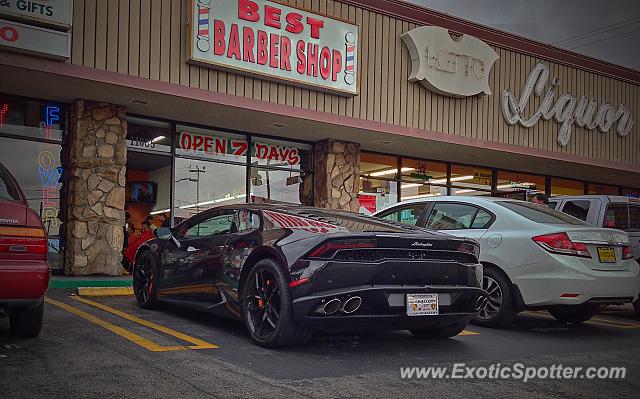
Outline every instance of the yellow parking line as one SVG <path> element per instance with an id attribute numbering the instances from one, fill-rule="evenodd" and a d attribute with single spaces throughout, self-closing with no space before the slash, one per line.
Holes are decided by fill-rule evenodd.
<path id="1" fill-rule="evenodd" d="M 599 318 L 592 318 L 584 323 L 591 324 L 600 325 L 619 328 L 628 329 L 640 328 L 640 324 L 629 323 L 610 320 Z M 555 319 L 553 316 L 535 312 L 531 311 L 526 311 L 521 313 L 528 315 L 540 317 L 550 319 Z"/>
<path id="2" fill-rule="evenodd" d="M 218 348 L 218 346 L 199 339 L 149 321 L 110 307 L 78 296 L 71 296 L 72 299 L 100 309 L 149 328 L 156 330 L 184 341 L 192 343 L 193 345 L 186 347 L 190 349 L 213 349 Z"/>
<path id="3" fill-rule="evenodd" d="M 462 336 L 477 335 L 480 333 L 468 330 L 463 330 L 462 332 L 457 335 L 458 336 Z"/>
<path id="4" fill-rule="evenodd" d="M 61 302 L 45 297 L 45 302 L 49 303 L 85 319 L 102 327 L 138 345 L 152 352 L 157 352 L 179 350 L 188 349 L 183 346 L 175 346 L 167 347 L 159 345 L 140 336 L 123 328 L 85 312 L 79 309 Z"/>

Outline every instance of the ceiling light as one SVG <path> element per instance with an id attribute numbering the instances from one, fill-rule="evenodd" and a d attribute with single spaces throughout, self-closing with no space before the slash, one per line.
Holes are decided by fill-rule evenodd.
<path id="1" fill-rule="evenodd" d="M 155 143 L 162 140 L 166 138 L 166 137 L 161 135 L 161 136 L 156 137 L 150 142 Z"/>
<path id="2" fill-rule="evenodd" d="M 390 169 L 386 170 L 376 172 L 370 173 L 369 172 L 368 176 L 376 177 L 379 176 L 383 176 L 397 173 L 397 169 Z M 403 167 L 402 169 L 401 167 L 401 172 L 407 172 L 415 170 L 415 168 Z"/>

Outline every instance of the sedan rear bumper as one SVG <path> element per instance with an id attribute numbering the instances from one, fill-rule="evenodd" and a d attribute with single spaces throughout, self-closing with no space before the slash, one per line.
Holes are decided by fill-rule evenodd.
<path id="1" fill-rule="evenodd" d="M 441 328 L 468 322 L 477 314 L 479 301 L 487 295 L 481 288 L 473 287 L 443 286 L 366 285 L 345 288 L 334 290 L 318 291 L 303 297 L 298 298 L 293 301 L 294 316 L 299 324 L 305 327 L 328 331 L 396 330 L 407 329 L 420 329 Z M 439 295 L 439 315 L 408 316 L 406 310 L 406 294 L 435 293 Z M 342 310 L 330 315 L 324 314 L 318 310 L 327 301 L 337 298 L 344 302 L 349 298 L 356 296 L 362 298 L 362 304 L 355 312 L 348 314 Z"/>
<path id="2" fill-rule="evenodd" d="M 586 303 L 611 304 L 619 304 L 631 302 L 638 298 L 640 290 L 640 277 L 636 266 L 633 270 L 625 271 L 578 271 L 566 268 L 560 273 L 531 273 L 520 276 L 513 280 L 522 294 L 525 307 L 535 307 L 535 308 L 558 305 L 578 305 Z"/>

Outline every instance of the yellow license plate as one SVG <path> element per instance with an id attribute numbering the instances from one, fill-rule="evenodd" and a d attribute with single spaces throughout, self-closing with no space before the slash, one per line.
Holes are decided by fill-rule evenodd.
<path id="1" fill-rule="evenodd" d="M 615 263 L 616 261 L 616 257 L 615 250 L 614 248 L 606 247 L 601 247 L 597 248 L 599 259 L 601 263 Z"/>

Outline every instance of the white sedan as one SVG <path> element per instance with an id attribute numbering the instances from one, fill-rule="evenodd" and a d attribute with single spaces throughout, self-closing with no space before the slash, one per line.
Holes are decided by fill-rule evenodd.
<path id="1" fill-rule="evenodd" d="M 407 201 L 392 206 L 373 214 L 386 219 L 435 229 L 457 236 L 473 238 L 480 243 L 480 260 L 484 267 L 483 287 L 491 298 L 475 320 L 476 324 L 495 327 L 507 326 L 519 311 L 526 309 L 547 309 L 556 319 L 569 323 L 578 323 L 590 319 L 597 311 L 599 305 L 634 302 L 640 291 L 640 267 L 634 260 L 627 233 L 619 230 L 592 227 L 578 219 L 547 207 L 526 202 L 500 198 L 455 196 L 457 197 L 432 197 Z"/>

